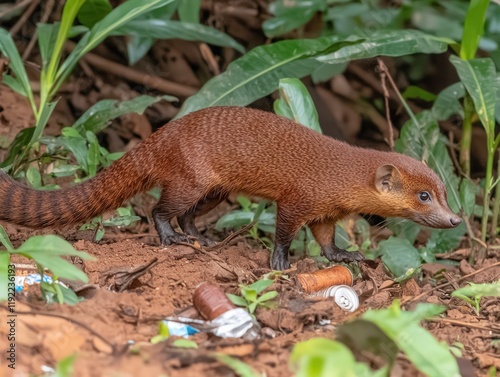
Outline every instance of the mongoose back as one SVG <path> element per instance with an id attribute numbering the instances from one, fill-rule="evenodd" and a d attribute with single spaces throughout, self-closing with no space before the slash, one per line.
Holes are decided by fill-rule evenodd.
<path id="1" fill-rule="evenodd" d="M 0 220 L 35 228 L 55 227 L 84 222 L 108 210 L 115 209 L 137 193 L 159 186 L 162 194 L 153 211 L 153 217 L 162 245 L 168 245 L 195 237 L 204 245 L 212 243 L 200 234 L 194 225 L 195 218 L 209 211 L 233 192 L 262 197 L 277 203 L 275 247 L 271 260 L 271 268 L 280 270 L 289 268 L 288 249 L 295 234 L 304 225 L 308 225 L 326 257 L 333 261 L 351 261 L 363 259 L 361 254 L 338 249 L 333 242 L 335 223 L 350 213 L 374 214 L 384 217 L 402 217 L 430 227 L 449 228 L 457 226 L 462 220 L 448 208 L 445 186 L 436 174 L 423 163 L 404 155 L 355 147 L 320 134 L 293 121 L 268 112 L 248 108 L 232 107 L 214 107 L 191 113 L 182 118 L 168 123 L 113 164 L 93 178 L 69 188 L 50 191 L 40 191 L 29 188 L 15 181 L 0 170 Z M 176 232 L 169 222 L 176 217 L 184 234 Z"/>

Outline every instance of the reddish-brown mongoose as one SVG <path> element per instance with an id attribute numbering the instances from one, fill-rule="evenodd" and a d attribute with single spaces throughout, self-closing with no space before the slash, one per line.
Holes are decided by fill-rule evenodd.
<path id="1" fill-rule="evenodd" d="M 117 208 L 126 200 L 138 193 L 159 185 L 162 190 L 160 199 L 152 213 L 162 245 L 167 245 L 187 240 L 187 236 L 198 238 L 202 244 L 211 243 L 194 227 L 194 219 L 213 208 L 233 191 L 256 196 L 277 202 L 275 247 L 270 267 L 280 270 L 289 268 L 288 250 L 295 233 L 304 225 L 308 225 L 326 257 L 332 261 L 350 261 L 363 259 L 361 253 L 341 251 L 333 243 L 335 223 L 350 213 L 372 214 L 387 217 L 402 217 L 430 227 L 441 228 L 456 227 L 462 220 L 448 208 L 445 186 L 437 175 L 423 163 L 401 154 L 358 148 L 322 135 L 295 122 L 268 112 L 238 107 L 216 107 L 201 110 L 169 123 L 93 178 L 69 188 L 51 191 L 38 191 L 22 185 L 0 171 L 0 220 L 35 228 L 60 226 L 84 222 L 108 210 Z M 184 235 L 175 231 L 169 222 L 176 216 Z"/>

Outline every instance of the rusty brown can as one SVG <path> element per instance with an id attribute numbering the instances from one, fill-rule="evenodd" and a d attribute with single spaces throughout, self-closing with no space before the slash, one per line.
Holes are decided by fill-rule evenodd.
<path id="1" fill-rule="evenodd" d="M 193 303 L 196 309 L 199 311 L 203 318 L 211 321 L 218 317 L 222 314 L 237 307 L 227 298 L 227 297 L 220 287 L 216 285 L 207 282 L 203 282 L 196 287 L 193 296 Z"/>
<path id="2" fill-rule="evenodd" d="M 310 273 L 298 274 L 296 278 L 301 288 L 307 293 L 316 292 L 329 287 L 339 285 L 344 285 L 353 286 L 353 276 L 351 271 L 346 267 L 338 265 Z"/>

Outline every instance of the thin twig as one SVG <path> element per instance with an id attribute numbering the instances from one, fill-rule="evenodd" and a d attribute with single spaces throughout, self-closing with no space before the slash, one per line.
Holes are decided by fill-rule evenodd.
<path id="1" fill-rule="evenodd" d="M 42 23 L 46 23 L 52 13 L 55 4 L 55 0 L 48 0 L 43 7 L 43 13 L 41 18 L 39 22 Z M 23 51 L 22 60 L 24 61 L 28 59 L 34 46 L 38 39 L 38 36 L 36 32 L 33 35 L 24 52 Z"/>
<path id="2" fill-rule="evenodd" d="M 29 7 L 26 10 L 16 23 L 10 30 L 10 34 L 13 36 L 17 34 L 20 30 L 26 23 L 28 19 L 32 14 L 40 2 L 40 0 L 33 0 Z"/>
<path id="3" fill-rule="evenodd" d="M 82 57 L 87 62 L 97 68 L 109 73 L 125 79 L 165 93 L 185 98 L 197 93 L 198 89 L 193 87 L 166 80 L 159 77 L 142 72 L 135 69 L 109 60 L 93 53 L 88 53 Z M 68 41 L 66 45 L 72 50 L 75 46 L 75 43 Z"/>
<path id="4" fill-rule="evenodd" d="M 379 68 L 381 85 L 382 86 L 385 103 L 386 117 L 387 119 L 389 136 L 387 140 L 391 151 L 394 151 L 394 134 L 393 127 L 390 114 L 390 107 L 389 103 L 390 95 L 386 85 L 386 77 L 390 75 L 387 67 L 380 58 L 377 58 Z"/>
<path id="5" fill-rule="evenodd" d="M 461 281 L 468 278 L 485 271 L 485 270 L 498 266 L 500 266 L 500 261 L 489 266 L 480 269 L 474 272 L 469 274 L 440 285 L 437 286 L 416 296 L 403 300 L 400 305 L 402 306 L 410 302 L 416 301 L 430 294 L 436 290 L 437 290 Z"/>
<path id="6" fill-rule="evenodd" d="M 0 19 L 12 12 L 25 6 L 31 3 L 34 0 L 25 0 L 13 5 L 12 7 L 8 8 L 2 12 L 0 12 Z"/>
<path id="7" fill-rule="evenodd" d="M 476 324 L 455 320 L 446 318 L 442 318 L 436 317 L 438 318 L 429 318 L 425 320 L 429 321 L 436 322 L 448 323 L 453 325 L 472 328 L 487 331 L 496 332 L 500 332 L 500 326 L 481 326 L 480 324 Z"/>
<path id="8" fill-rule="evenodd" d="M 226 245 L 235 238 L 240 235 L 250 230 L 256 223 L 256 221 L 252 221 L 252 222 L 244 227 L 233 233 L 227 237 L 222 241 L 213 246 L 207 247 L 206 246 L 205 250 L 210 251 L 216 250 Z"/>

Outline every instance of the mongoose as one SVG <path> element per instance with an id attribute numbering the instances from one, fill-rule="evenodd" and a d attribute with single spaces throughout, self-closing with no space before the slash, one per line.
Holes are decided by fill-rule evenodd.
<path id="1" fill-rule="evenodd" d="M 326 257 L 332 261 L 353 261 L 363 259 L 362 254 L 338 249 L 333 242 L 335 223 L 350 213 L 359 213 L 406 218 L 423 225 L 438 228 L 456 227 L 462 220 L 450 210 L 447 203 L 445 186 L 438 176 L 422 162 L 401 154 L 354 147 L 320 134 L 293 121 L 268 112 L 242 107 L 216 107 L 200 110 L 168 123 L 95 177 L 72 187 L 53 191 L 40 191 L 29 188 L 15 181 L 0 170 L 0 220 L 35 228 L 60 226 L 84 222 L 108 210 L 115 209 L 132 196 L 157 186 L 161 188 L 161 196 L 152 213 L 161 243 L 168 246 L 195 236 L 204 246 L 213 243 L 198 232 L 194 224 L 195 218 L 209 211 L 233 192 L 256 196 L 277 202 L 275 247 L 271 260 L 271 267 L 278 270 L 289 269 L 288 251 L 295 234 L 304 225 L 308 225 Z M 169 222 L 176 217 L 184 234 L 177 233 Z"/>

